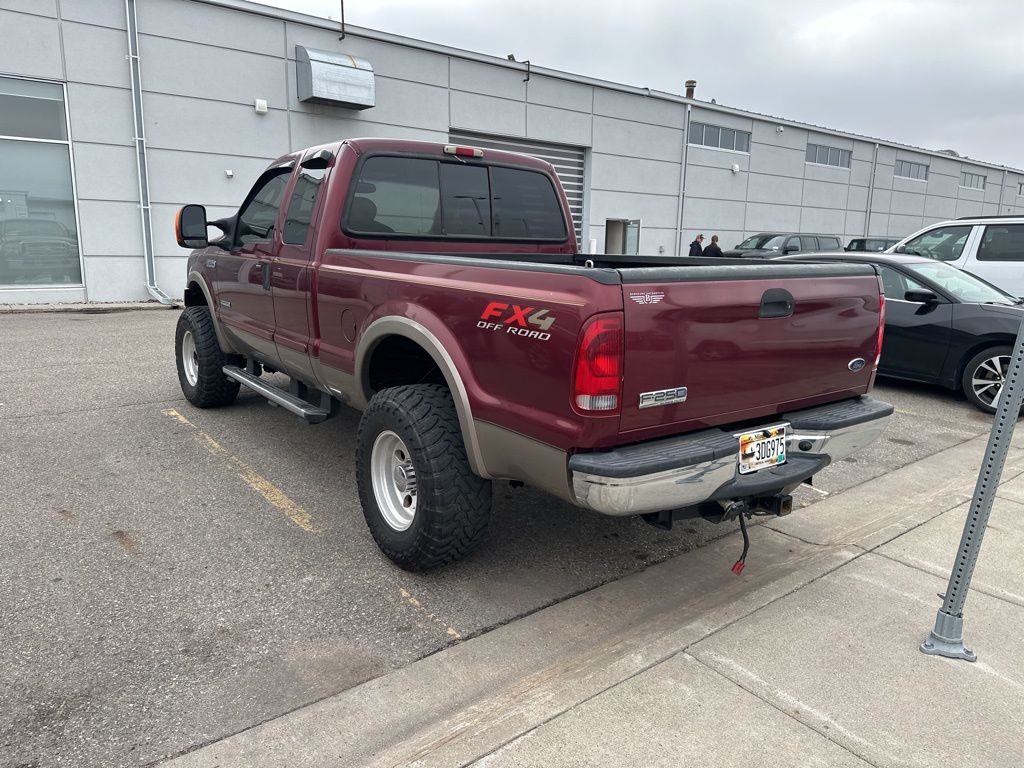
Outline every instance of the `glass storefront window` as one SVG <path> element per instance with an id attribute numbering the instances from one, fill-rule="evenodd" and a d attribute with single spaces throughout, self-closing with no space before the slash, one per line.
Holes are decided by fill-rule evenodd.
<path id="1" fill-rule="evenodd" d="M 0 287 L 17 287 L 37 285 L 82 284 L 79 252 L 78 235 L 62 85 L 0 77 Z"/>

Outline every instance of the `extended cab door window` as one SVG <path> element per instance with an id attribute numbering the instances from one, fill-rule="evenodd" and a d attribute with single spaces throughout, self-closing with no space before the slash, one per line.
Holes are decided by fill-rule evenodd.
<path id="1" fill-rule="evenodd" d="M 236 245 L 241 245 L 271 238 L 273 229 L 292 168 L 284 167 L 262 177 L 253 188 L 247 201 L 239 212 L 235 241 Z"/>
<path id="2" fill-rule="evenodd" d="M 441 235 L 440 208 L 440 197 L 437 162 L 432 160 L 398 157 L 377 156 L 368 158 L 363 164 L 348 210 L 346 228 L 353 232 L 370 234 Z"/>

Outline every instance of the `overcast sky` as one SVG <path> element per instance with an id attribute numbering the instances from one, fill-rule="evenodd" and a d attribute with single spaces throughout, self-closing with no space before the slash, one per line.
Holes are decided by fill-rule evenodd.
<path id="1" fill-rule="evenodd" d="M 539 0 L 346 0 L 346 23 L 499 56 L 511 53 L 536 65 L 679 94 L 686 79 L 698 80 L 696 97 L 739 108 L 932 149 L 951 149 L 976 159 L 1024 170 L 1024 3 L 1020 0 L 634 0 L 618 3 Z M 339 0 L 257 0 L 264 3 L 325 17 L 339 18 Z"/>

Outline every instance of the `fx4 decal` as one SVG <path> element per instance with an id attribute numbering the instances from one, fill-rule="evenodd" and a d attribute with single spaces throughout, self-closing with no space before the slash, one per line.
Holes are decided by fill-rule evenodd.
<path id="1" fill-rule="evenodd" d="M 554 325 L 556 318 L 548 309 L 491 301 L 482 313 L 477 323 L 477 327 L 486 330 L 499 331 L 544 341 L 550 339 L 551 335 L 548 331 Z"/>

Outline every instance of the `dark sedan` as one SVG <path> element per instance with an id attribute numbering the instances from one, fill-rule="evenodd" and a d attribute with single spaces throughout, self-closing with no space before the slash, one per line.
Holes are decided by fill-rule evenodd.
<path id="1" fill-rule="evenodd" d="M 943 262 L 915 256 L 847 252 L 843 254 L 824 254 L 781 257 L 786 260 L 868 262 L 880 268 L 886 303 L 885 335 L 879 370 L 880 375 L 924 382 L 962 391 L 969 401 L 981 410 L 993 413 L 1008 368 L 1011 352 L 1024 312 L 1021 300 L 972 275 Z"/>

